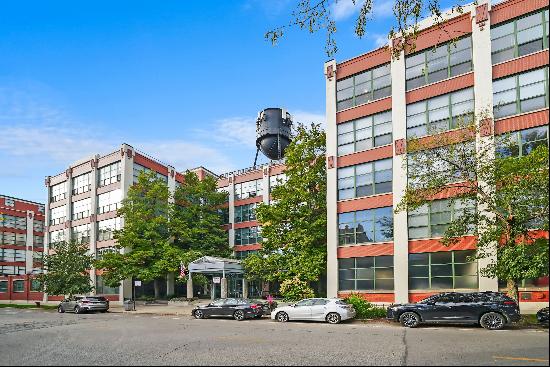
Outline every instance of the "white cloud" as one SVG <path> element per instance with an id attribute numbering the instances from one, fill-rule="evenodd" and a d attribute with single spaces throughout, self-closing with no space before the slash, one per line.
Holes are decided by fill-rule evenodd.
<path id="1" fill-rule="evenodd" d="M 299 110 L 296 110 L 293 114 L 293 120 L 296 122 L 300 122 L 306 125 L 308 125 L 311 123 L 321 124 L 321 127 L 324 129 L 326 125 L 326 118 L 325 114 L 322 114 L 318 113 Z"/>
<path id="2" fill-rule="evenodd" d="M 373 34 L 369 34 L 369 36 L 374 42 L 376 47 L 380 47 L 388 45 L 389 40 L 388 39 L 388 34 L 372 33 Z"/>

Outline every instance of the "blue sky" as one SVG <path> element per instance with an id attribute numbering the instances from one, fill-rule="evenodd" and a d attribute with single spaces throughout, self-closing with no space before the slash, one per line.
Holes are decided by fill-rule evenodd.
<path id="1" fill-rule="evenodd" d="M 61 172 L 72 162 L 95 153 L 108 153 L 124 142 L 182 170 L 202 165 L 219 173 L 252 165 L 254 157 L 254 120 L 258 111 L 266 107 L 285 107 L 301 122 L 324 122 L 325 84 L 323 73 L 325 35 L 291 30 L 276 48 L 263 39 L 265 31 L 287 22 L 297 0 L 187 1 L 183 0 L 131 1 L 49 1 L 5 0 L 0 15 L 0 193 L 42 202 L 47 198 L 43 177 Z M 339 51 L 335 59 L 343 60 L 368 51 L 383 43 L 392 20 L 391 0 L 376 0 L 374 17 L 369 23 L 367 36 L 360 40 L 353 35 L 355 9 L 350 0 L 340 0 L 333 10 L 337 21 Z"/>

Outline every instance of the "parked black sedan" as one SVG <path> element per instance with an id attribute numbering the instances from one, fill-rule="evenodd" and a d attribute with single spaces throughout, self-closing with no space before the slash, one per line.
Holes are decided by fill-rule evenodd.
<path id="1" fill-rule="evenodd" d="M 518 321 L 520 317 L 519 306 L 513 299 L 500 292 L 481 292 L 467 293 L 449 292 L 431 296 L 415 304 L 391 305 L 387 310 L 387 319 L 398 321 L 405 327 L 415 327 L 422 323 L 460 323 L 479 324 L 486 329 L 493 330 L 502 329 L 506 324 Z"/>
<path id="2" fill-rule="evenodd" d="M 538 322 L 542 325 L 548 327 L 549 325 L 549 307 L 546 307 L 539 310 L 536 315 Z"/>
<path id="3" fill-rule="evenodd" d="M 238 321 L 241 321 L 247 318 L 259 318 L 263 316 L 264 312 L 264 305 L 260 303 L 256 303 L 246 299 L 234 298 L 229 298 L 225 299 L 218 299 L 207 305 L 200 305 L 193 309 L 192 314 L 196 319 L 201 319 L 214 316 L 227 317 L 231 317 Z"/>

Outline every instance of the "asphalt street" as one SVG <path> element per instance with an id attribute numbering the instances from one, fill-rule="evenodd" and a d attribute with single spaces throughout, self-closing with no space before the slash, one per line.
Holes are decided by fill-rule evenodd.
<path id="1" fill-rule="evenodd" d="M 547 365 L 549 357 L 549 329 L 509 329 L 498 331 L 489 331 L 473 326 L 424 326 L 414 329 L 401 328 L 398 324 L 347 322 L 337 325 L 299 322 L 277 323 L 266 318 L 239 322 L 228 319 L 195 320 L 188 316 L 161 316 L 112 313 L 79 315 L 46 311 L 3 308 L 0 312 L 0 353 L 2 364 L 13 365 L 248 365 Z"/>

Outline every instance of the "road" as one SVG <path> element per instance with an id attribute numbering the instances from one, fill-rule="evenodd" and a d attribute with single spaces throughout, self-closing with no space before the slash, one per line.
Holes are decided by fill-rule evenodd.
<path id="1" fill-rule="evenodd" d="M 365 324 L 357 321 L 333 325 L 317 323 L 277 323 L 267 319 L 241 321 L 218 319 L 196 320 L 188 316 L 164 316 L 121 314 L 58 314 L 54 312 L 3 308 L 0 312 L 0 354 L 2 364 L 13 365 L 190 365 L 548 365 L 549 353 L 549 329 L 510 329 L 499 331 L 488 331 L 474 326 L 425 326 L 414 329 L 407 329 L 395 324 L 379 323 Z"/>

